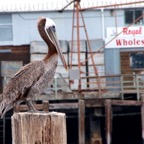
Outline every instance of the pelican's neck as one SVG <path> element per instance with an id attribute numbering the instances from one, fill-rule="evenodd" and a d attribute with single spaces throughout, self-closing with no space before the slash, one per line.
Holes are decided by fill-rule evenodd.
<path id="1" fill-rule="evenodd" d="M 58 56 L 57 52 L 50 52 L 52 51 L 48 52 L 46 56 L 45 56 L 43 60 L 44 62 L 48 62 L 50 60 L 48 59 L 52 59 L 50 58 L 56 55 L 58 58 Z"/>
<path id="2" fill-rule="evenodd" d="M 43 59 L 45 62 L 49 60 L 48 59 L 54 54 L 57 54 L 57 51 L 54 45 L 48 37 L 45 31 L 45 27 L 46 19 L 45 18 L 41 18 L 38 22 L 38 28 L 40 35 L 42 38 L 46 43 L 48 47 L 48 52 L 44 59 Z"/>

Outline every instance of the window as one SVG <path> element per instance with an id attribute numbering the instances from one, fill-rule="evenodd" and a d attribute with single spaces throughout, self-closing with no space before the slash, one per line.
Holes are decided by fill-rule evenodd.
<path id="1" fill-rule="evenodd" d="M 136 53 L 131 53 L 130 56 L 130 65 L 131 69 L 140 69 L 138 70 L 142 69 L 143 71 L 144 67 L 144 52 L 138 52 Z"/>
<path id="2" fill-rule="evenodd" d="M 126 10 L 125 13 L 125 22 L 126 24 L 130 24 L 134 22 L 132 21 L 134 21 L 138 18 L 143 14 L 143 11 L 141 10 Z M 135 24 L 142 24 L 143 22 L 143 18 L 139 19 L 136 23 L 135 21 Z"/>
<path id="3" fill-rule="evenodd" d="M 13 40 L 12 31 L 12 18 L 11 14 L 0 14 L 0 40 L 1 42 L 8 41 L 12 41 Z"/>

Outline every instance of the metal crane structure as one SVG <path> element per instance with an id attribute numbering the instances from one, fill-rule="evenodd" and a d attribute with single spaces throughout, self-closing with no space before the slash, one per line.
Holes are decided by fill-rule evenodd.
<path id="1" fill-rule="evenodd" d="M 98 88 L 98 90 L 99 96 L 100 96 L 102 89 L 99 74 L 96 66 L 94 60 L 93 56 L 96 54 L 92 53 L 92 49 L 91 48 L 89 39 L 85 23 L 83 14 L 82 12 L 86 10 L 94 9 L 107 8 L 113 8 L 115 10 L 120 6 L 124 6 L 129 5 L 143 3 L 144 1 L 135 1 L 131 2 L 119 3 L 107 5 L 93 6 L 94 7 L 81 8 L 81 0 L 72 0 L 72 1 L 68 3 L 65 7 L 60 10 L 59 12 L 63 12 L 69 5 L 73 4 L 73 8 L 72 25 L 72 35 L 71 52 L 70 69 L 72 69 L 72 58 L 73 48 L 74 42 L 73 44 L 74 38 L 74 32 L 76 28 L 77 41 L 78 57 L 78 69 L 80 74 L 83 73 L 81 69 L 81 67 L 84 63 L 90 59 L 91 59 L 93 67 L 96 80 L 97 81 L 93 84 L 97 84 Z M 86 36 L 87 44 L 89 49 L 90 55 L 87 59 L 82 62 L 79 60 L 81 59 L 80 52 L 81 51 L 80 46 L 80 28 L 83 28 Z M 116 32 L 116 36 L 114 37 L 113 38 L 98 49 L 97 52 L 99 52 L 103 49 L 106 48 L 104 47 L 116 38 L 116 37 L 122 33 L 123 32 L 118 33 L 117 30 L 117 16 L 115 13 L 115 22 Z M 79 92 L 81 92 L 81 86 L 82 82 L 81 81 L 81 76 L 79 79 L 79 83 L 78 88 Z M 126 27 L 129 27 L 133 25 L 133 24 L 141 18 L 144 16 L 141 16 L 132 23 L 131 24 Z M 82 24 L 80 24 L 80 17 L 82 21 Z M 75 18 L 76 20 L 76 25 L 75 22 Z M 71 80 L 70 83 L 71 85 Z"/>
<path id="2" fill-rule="evenodd" d="M 76 28 L 77 40 L 78 58 L 78 67 L 80 75 L 82 74 L 80 73 L 84 73 L 81 70 L 81 66 L 84 64 L 79 60 L 81 59 L 80 52 L 80 28 L 83 28 L 85 33 L 88 46 L 90 52 L 90 56 L 91 58 L 94 71 L 95 75 L 98 77 L 98 71 L 95 65 L 94 59 L 92 55 L 92 50 L 90 44 L 88 35 L 85 23 L 83 14 L 81 10 L 81 6 L 80 4 L 81 0 L 74 0 L 72 1 L 65 6 L 64 8 L 59 11 L 59 12 L 63 12 L 65 8 L 66 8 L 71 4 L 73 3 L 73 12 L 72 27 L 72 36 L 71 51 L 70 69 L 72 69 L 72 63 L 73 49 L 74 33 L 75 30 Z M 79 92 L 81 92 L 81 76 L 79 79 L 79 83 L 78 88 Z M 96 79 L 99 89 L 99 93 L 100 91 L 100 83 L 99 78 L 97 78 Z M 80 16 L 82 20 L 82 24 L 80 24 Z M 76 17 L 76 25 L 75 22 L 75 15 Z"/>

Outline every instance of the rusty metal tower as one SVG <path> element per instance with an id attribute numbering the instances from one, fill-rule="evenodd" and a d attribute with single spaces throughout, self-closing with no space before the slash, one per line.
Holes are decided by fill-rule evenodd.
<path id="1" fill-rule="evenodd" d="M 73 49 L 74 33 L 74 32 L 76 28 L 77 41 L 78 57 L 78 67 L 80 75 L 82 73 L 81 68 L 81 67 L 83 64 L 84 63 L 80 61 L 81 56 L 80 55 L 80 28 L 83 28 L 85 33 L 88 46 L 90 52 L 90 56 L 92 61 L 93 66 L 95 75 L 98 77 L 98 72 L 94 62 L 94 60 L 91 48 L 88 35 L 84 19 L 80 4 L 81 0 L 74 0 L 72 1 L 65 6 L 64 8 L 59 11 L 59 12 L 63 12 L 65 8 L 66 8 L 73 3 L 73 11 L 72 26 L 72 36 L 71 51 L 71 61 L 70 68 L 72 68 L 72 57 Z M 80 76 L 78 88 L 79 92 L 81 92 L 81 78 Z M 99 78 L 96 78 L 99 89 L 100 92 L 100 83 Z M 82 21 L 82 24 L 80 24 L 80 17 Z M 75 16 L 76 18 L 76 25 L 75 22 Z"/>

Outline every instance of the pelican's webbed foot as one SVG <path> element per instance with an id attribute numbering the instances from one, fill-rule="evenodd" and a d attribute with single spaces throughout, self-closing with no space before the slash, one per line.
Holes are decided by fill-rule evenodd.
<path id="1" fill-rule="evenodd" d="M 38 111 L 34 106 L 31 100 L 27 100 L 29 101 L 25 101 L 29 109 L 29 112 L 36 113 L 43 113 L 43 111 Z"/>

